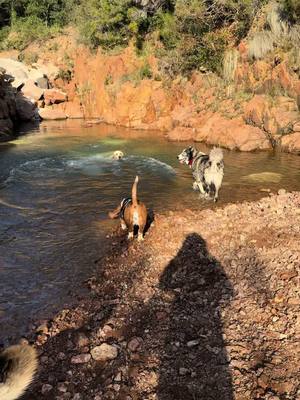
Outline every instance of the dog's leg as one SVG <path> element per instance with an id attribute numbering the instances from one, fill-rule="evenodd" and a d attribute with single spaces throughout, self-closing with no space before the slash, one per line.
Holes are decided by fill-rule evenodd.
<path id="1" fill-rule="evenodd" d="M 121 228 L 122 230 L 126 230 L 127 228 L 127 226 L 124 220 L 122 219 L 120 220 L 121 224 Z"/>
<path id="2" fill-rule="evenodd" d="M 192 183 L 194 184 L 192 186 L 194 191 L 200 190 L 199 189 L 197 182 L 196 181 Z"/>
<path id="3" fill-rule="evenodd" d="M 205 190 L 203 185 L 202 182 L 198 181 L 200 182 L 197 182 L 197 183 L 200 193 L 205 194 L 206 192 L 206 190 Z"/>
<path id="4" fill-rule="evenodd" d="M 218 200 L 218 196 L 219 188 L 216 188 L 214 198 L 214 202 L 217 202 Z"/>
<path id="5" fill-rule="evenodd" d="M 138 236 L 138 241 L 143 241 L 144 239 L 144 232 L 145 226 L 143 225 L 139 225 Z"/>

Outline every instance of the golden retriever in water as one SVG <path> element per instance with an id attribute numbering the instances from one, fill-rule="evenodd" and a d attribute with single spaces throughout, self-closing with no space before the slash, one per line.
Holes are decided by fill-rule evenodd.
<path id="1" fill-rule="evenodd" d="M 147 210 L 145 205 L 137 200 L 137 192 L 138 176 L 136 176 L 134 183 L 132 187 L 132 198 L 124 198 L 119 206 L 113 211 L 109 213 L 109 217 L 113 219 L 120 218 L 121 224 L 122 229 L 129 229 L 128 238 L 130 239 L 134 237 L 134 231 L 137 230 L 138 232 L 138 241 L 143 240 L 144 231 L 147 221 Z"/>
<path id="2" fill-rule="evenodd" d="M 15 345 L 7 348 L 0 353 L 0 400 L 16 400 L 22 395 L 32 380 L 37 368 L 38 363 L 36 350 L 32 347 L 28 345 Z"/>
<path id="3" fill-rule="evenodd" d="M 116 152 L 115 150 L 112 156 L 112 159 L 115 160 L 120 160 L 124 157 L 124 153 L 122 151 L 118 150 Z"/>

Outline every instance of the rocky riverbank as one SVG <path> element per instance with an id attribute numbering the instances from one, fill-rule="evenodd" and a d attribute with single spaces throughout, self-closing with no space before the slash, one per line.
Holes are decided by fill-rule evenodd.
<path id="1" fill-rule="evenodd" d="M 97 273 L 86 282 L 91 294 L 76 307 L 63 310 L 50 321 L 40 321 L 30 339 L 35 342 L 40 354 L 40 369 L 36 380 L 25 399 L 56 399 L 91 400 L 120 399 L 149 400 L 238 399 L 297 400 L 300 395 L 299 378 L 300 374 L 299 331 L 300 300 L 299 291 L 300 255 L 300 193 L 287 193 L 283 190 L 277 195 L 272 195 L 256 202 L 230 205 L 212 210 L 171 212 L 167 215 L 157 215 L 143 243 L 129 243 L 119 231 L 106 238 L 111 242 L 111 250 L 106 258 L 97 261 Z"/>

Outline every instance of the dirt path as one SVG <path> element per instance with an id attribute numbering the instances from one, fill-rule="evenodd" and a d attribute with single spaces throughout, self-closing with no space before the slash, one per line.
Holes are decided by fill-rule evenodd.
<path id="1" fill-rule="evenodd" d="M 156 215 L 155 224 L 142 244 L 129 244 L 118 232 L 107 239 L 112 242 L 111 255 L 98 262 L 98 273 L 89 280 L 90 297 L 83 300 L 78 308 L 63 311 L 52 320 L 39 327 L 34 337 L 41 353 L 41 365 L 39 375 L 25 399 L 122 400 L 197 400 L 300 399 L 300 287 L 299 283 L 300 257 L 300 193 L 286 193 L 281 190 L 279 195 L 273 195 L 258 202 L 230 205 L 215 211 L 207 210 L 197 213 L 191 211 L 171 213 L 165 216 Z"/>

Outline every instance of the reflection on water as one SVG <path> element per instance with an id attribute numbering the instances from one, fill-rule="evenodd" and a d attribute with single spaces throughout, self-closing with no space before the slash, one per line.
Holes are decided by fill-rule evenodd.
<path id="1" fill-rule="evenodd" d="M 18 335 L 27 327 L 29 319 L 50 313 L 55 306 L 62 306 L 68 299 L 69 294 L 75 293 L 74 287 L 88 277 L 93 268 L 94 261 L 104 254 L 107 243 L 106 232 L 116 223 L 106 219 L 107 212 L 116 206 L 122 197 L 128 195 L 135 175 L 140 175 L 139 197 L 157 212 L 186 208 L 200 209 L 204 207 L 216 207 L 212 203 L 199 200 L 197 193 L 192 191 L 191 170 L 177 163 L 176 156 L 186 144 L 170 143 L 152 133 L 126 130 L 105 125 L 84 129 L 78 121 L 63 122 L 45 123 L 11 143 L 0 145 L 0 310 L 1 326 L 0 339 L 14 334 Z M 280 187 L 290 190 L 300 190 L 300 158 L 292 155 L 261 152 L 249 154 L 225 151 L 225 176 L 219 203 L 256 199 L 265 194 L 261 190 L 277 191 Z M 114 150 L 122 150 L 126 157 L 119 162 L 109 158 Z M 198 145 L 201 150 L 209 151 L 204 145 Z"/>

